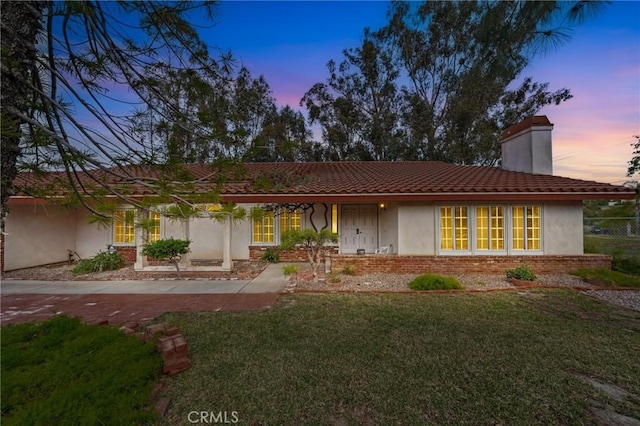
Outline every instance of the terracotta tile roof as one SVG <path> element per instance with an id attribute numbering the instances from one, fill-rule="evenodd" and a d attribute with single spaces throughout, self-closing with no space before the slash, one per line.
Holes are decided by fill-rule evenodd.
<path id="1" fill-rule="evenodd" d="M 531 174 L 504 170 L 498 167 L 482 166 L 463 166 L 437 162 L 328 162 L 324 163 L 244 163 L 228 178 L 221 192 L 224 198 L 233 201 L 264 202 L 300 199 L 305 201 L 356 200 L 474 200 L 493 199 L 500 200 L 523 199 L 549 200 L 602 198 L 606 199 L 633 198 L 634 190 L 620 186 L 556 176 Z M 154 194 L 145 183 L 160 175 L 147 167 L 140 166 L 96 172 L 94 177 L 110 186 L 123 185 L 137 195 Z M 217 172 L 209 164 L 184 165 L 197 182 L 192 186 L 192 192 L 205 192 L 213 187 Z M 33 181 L 33 175 L 23 174 L 15 181 L 18 188 L 26 186 Z M 52 173 L 46 178 L 50 180 L 61 175 Z M 85 175 L 80 180 L 89 180 Z"/>

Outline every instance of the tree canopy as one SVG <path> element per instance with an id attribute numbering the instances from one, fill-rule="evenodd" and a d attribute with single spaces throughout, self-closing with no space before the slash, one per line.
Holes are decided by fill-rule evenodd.
<path id="1" fill-rule="evenodd" d="M 3 151 L 2 192 L 3 225 L 7 199 L 13 192 L 12 183 L 19 169 L 39 173 L 50 170 L 63 170 L 70 190 L 77 195 L 76 199 L 96 214 L 106 214 L 96 198 L 90 203 L 84 199 L 87 194 L 111 195 L 136 204 L 117 188 L 104 183 L 105 173 L 124 182 L 137 183 L 158 194 L 172 194 L 171 182 L 190 180 L 189 174 L 175 167 L 158 168 L 156 177 L 145 178 L 144 182 L 128 172 L 127 166 L 134 164 L 159 164 L 153 138 L 141 139 L 124 111 L 143 106 L 150 107 L 157 118 L 171 124 L 173 132 L 195 144 L 207 135 L 192 121 L 191 107 L 196 97 L 182 86 L 171 90 L 159 83 L 163 75 L 175 75 L 186 80 L 196 75 L 204 79 L 217 79 L 229 74 L 232 59 L 225 53 L 214 59 L 210 54 L 210 47 L 200 37 L 192 21 L 194 16 L 213 18 L 215 10 L 215 2 L 167 1 L 141 2 L 114 2 L 84 1 L 80 2 L 2 1 L 2 147 Z M 5 159 L 4 152 L 11 152 L 12 156 Z M 80 114 L 94 121 L 80 119 Z"/>
<path id="2" fill-rule="evenodd" d="M 322 125 L 323 140 L 331 159 L 440 160 L 460 164 L 496 164 L 500 155 L 500 133 L 506 128 L 535 113 L 547 104 L 558 104 L 572 97 L 568 89 L 548 91 L 548 83 L 539 83 L 521 75 L 532 59 L 568 37 L 566 27 L 598 11 L 603 2 L 578 1 L 573 3 L 520 1 L 508 2 L 460 1 L 427 1 L 419 3 L 393 1 L 390 8 L 388 25 L 375 32 L 365 28 L 362 46 L 344 50 L 344 60 L 338 65 L 332 59 L 327 65 L 329 76 L 326 83 L 317 83 L 306 93 L 300 104 L 308 108 L 310 121 Z"/>

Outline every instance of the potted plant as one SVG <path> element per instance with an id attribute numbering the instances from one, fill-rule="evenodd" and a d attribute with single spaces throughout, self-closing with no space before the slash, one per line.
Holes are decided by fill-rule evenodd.
<path id="1" fill-rule="evenodd" d="M 505 271 L 507 277 L 511 282 L 515 286 L 529 286 L 535 284 L 536 276 L 529 267 L 525 266 L 520 266 L 514 269 L 510 269 Z"/>

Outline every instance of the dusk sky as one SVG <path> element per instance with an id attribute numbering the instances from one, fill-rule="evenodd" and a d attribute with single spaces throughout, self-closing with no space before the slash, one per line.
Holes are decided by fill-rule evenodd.
<path id="1" fill-rule="evenodd" d="M 626 181 L 627 160 L 631 159 L 633 136 L 640 133 L 640 2 L 617 1 L 606 7 L 603 13 L 574 28 L 571 40 L 534 62 L 522 76 L 532 76 L 534 81 L 550 83 L 550 91 L 568 87 L 574 98 L 557 106 L 549 106 L 539 113 L 547 115 L 554 125 L 553 140 L 554 174 L 564 176 L 620 184 Z M 227 1 L 220 4 L 217 25 L 205 32 L 211 44 L 225 50 L 231 50 L 240 65 L 246 66 L 254 76 L 264 75 L 279 105 L 288 105 L 297 108 L 301 97 L 315 82 L 324 82 L 327 77 L 326 63 L 331 59 L 340 62 L 342 49 L 359 46 L 365 26 L 375 29 L 385 25 L 388 2 L 374 1 L 342 2 L 313 2 Z"/>

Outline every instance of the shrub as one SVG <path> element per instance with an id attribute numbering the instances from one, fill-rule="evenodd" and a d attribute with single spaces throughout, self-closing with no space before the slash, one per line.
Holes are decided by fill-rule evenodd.
<path id="1" fill-rule="evenodd" d="M 142 253 L 145 255 L 155 259 L 174 261 L 190 251 L 189 246 L 191 241 L 171 238 L 167 239 L 161 239 L 154 242 L 147 243 L 144 245 Z"/>
<path id="2" fill-rule="evenodd" d="M 409 287 L 414 290 L 439 290 L 460 289 L 464 288 L 455 277 L 447 277 L 430 274 L 424 274 L 417 277 L 409 283 Z"/>
<path id="3" fill-rule="evenodd" d="M 279 261 L 279 253 L 278 251 L 271 248 L 267 248 L 264 254 L 262 255 L 261 260 L 268 263 L 278 263 Z"/>
<path id="4" fill-rule="evenodd" d="M 75 274 L 86 274 L 96 272 L 100 272 L 119 269 L 125 266 L 125 262 L 121 254 L 117 252 L 99 251 L 94 257 L 81 260 L 71 271 Z"/>
<path id="5" fill-rule="evenodd" d="M 190 240 L 183 240 L 171 238 L 167 239 L 161 239 L 154 242 L 149 242 L 144 245 L 142 253 L 145 255 L 155 259 L 167 260 L 175 264 L 177 273 L 180 274 L 179 263 L 178 263 L 182 256 L 190 251 L 189 246 L 191 242 Z"/>
<path id="6" fill-rule="evenodd" d="M 505 271 L 506 277 L 510 279 L 513 278 L 520 280 L 527 281 L 533 281 L 537 278 L 535 274 L 531 271 L 531 269 L 526 266 L 520 266 L 514 269 L 510 269 Z"/>
<path id="7" fill-rule="evenodd" d="M 356 272 L 352 265 L 345 265 L 342 270 L 341 273 L 345 275 L 354 276 L 356 275 Z"/>
<path id="8" fill-rule="evenodd" d="M 283 271 L 285 276 L 290 276 L 288 275 L 296 274 L 298 271 L 298 266 L 296 265 L 287 265 L 283 266 Z"/>
<path id="9" fill-rule="evenodd" d="M 633 275 L 640 275 L 640 258 L 635 257 L 614 256 L 612 262 L 612 270 Z"/>
<path id="10" fill-rule="evenodd" d="M 334 272 L 331 272 L 328 276 L 329 281 L 332 283 L 339 283 L 341 282 L 341 278 L 339 274 Z"/>

